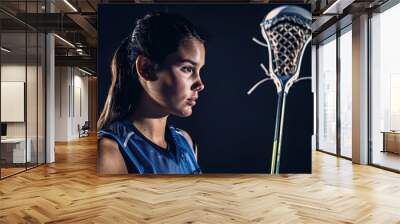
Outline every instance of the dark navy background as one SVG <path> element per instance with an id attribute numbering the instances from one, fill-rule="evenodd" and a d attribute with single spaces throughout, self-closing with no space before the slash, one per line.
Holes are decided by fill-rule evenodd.
<path id="1" fill-rule="evenodd" d="M 200 31 L 206 39 L 206 62 L 201 75 L 205 88 L 200 94 L 197 104 L 193 109 L 192 116 L 185 118 L 169 117 L 174 126 L 188 131 L 199 146 L 199 163 L 204 173 L 269 173 L 272 150 L 274 126 L 276 110 L 276 89 L 272 82 L 265 83 L 260 86 L 250 95 L 245 94 L 257 82 L 266 77 L 259 64 L 263 63 L 268 68 L 268 54 L 267 49 L 256 44 L 251 40 L 253 36 L 263 41 L 259 24 L 265 15 L 279 4 L 263 4 L 201 5 L 197 4 L 187 5 L 137 4 L 135 5 L 99 5 L 98 17 L 98 114 L 103 108 L 111 80 L 110 67 L 112 54 L 119 45 L 121 40 L 132 32 L 137 19 L 152 11 L 165 11 L 177 13 L 189 19 Z M 313 126 L 313 99 L 311 89 L 311 81 L 302 81 L 292 87 L 287 98 L 280 171 L 284 173 L 311 173 L 311 138 Z M 300 76 L 311 76 L 311 45 L 308 46 L 303 59 Z M 310 5 L 300 5 L 308 10 Z"/>

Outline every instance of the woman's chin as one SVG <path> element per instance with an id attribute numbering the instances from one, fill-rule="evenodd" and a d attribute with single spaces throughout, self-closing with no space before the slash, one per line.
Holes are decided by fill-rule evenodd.
<path id="1" fill-rule="evenodd" d="M 177 113 L 175 113 L 176 116 L 183 117 L 188 117 L 192 115 L 192 109 L 191 107 L 188 107 L 184 108 Z"/>

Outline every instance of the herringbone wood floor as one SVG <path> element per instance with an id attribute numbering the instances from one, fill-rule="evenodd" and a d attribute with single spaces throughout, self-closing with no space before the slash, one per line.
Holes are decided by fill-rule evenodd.
<path id="1" fill-rule="evenodd" d="M 400 175 L 368 166 L 352 165 L 351 162 L 318 152 L 313 153 L 313 175 L 270 176 L 266 175 L 212 175 L 181 177 L 146 177 L 118 176 L 98 177 L 95 171 L 96 139 L 93 137 L 66 144 L 56 144 L 56 163 L 40 167 L 4 180 L 0 181 L 0 223 L 178 223 L 375 223 L 400 223 Z"/>

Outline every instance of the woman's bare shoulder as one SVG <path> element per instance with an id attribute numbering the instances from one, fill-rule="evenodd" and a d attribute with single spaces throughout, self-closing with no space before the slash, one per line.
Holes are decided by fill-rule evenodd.
<path id="1" fill-rule="evenodd" d="M 185 138 L 191 146 L 193 145 L 193 141 L 191 137 L 188 132 L 182 129 L 178 128 L 177 129 Z"/>
<path id="2" fill-rule="evenodd" d="M 178 129 L 177 127 L 178 132 L 179 130 L 188 142 L 189 144 L 192 148 L 195 155 L 196 159 L 198 159 L 198 149 L 197 144 L 194 143 L 192 138 L 191 137 L 188 132 L 182 129 Z"/>
<path id="3" fill-rule="evenodd" d="M 98 140 L 99 141 L 98 145 L 97 162 L 97 172 L 100 174 L 126 174 L 128 173 L 126 165 L 123 157 L 119 149 L 118 143 L 116 141 L 106 137 L 103 137 Z"/>

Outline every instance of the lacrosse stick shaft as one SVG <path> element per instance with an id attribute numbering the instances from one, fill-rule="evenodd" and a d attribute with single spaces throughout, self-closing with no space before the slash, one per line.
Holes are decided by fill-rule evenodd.
<path id="1" fill-rule="evenodd" d="M 270 169 L 271 174 L 279 174 L 280 159 L 281 149 L 282 137 L 284 121 L 285 106 L 287 93 L 283 92 L 285 91 L 280 91 L 278 94 L 278 99 L 276 117 L 275 126 L 274 139 L 272 152 L 271 167 L 271 171 Z"/>
<path id="2" fill-rule="evenodd" d="M 275 174 L 279 174 L 280 164 L 282 139 L 282 135 L 284 127 L 285 108 L 286 102 L 286 98 L 287 94 L 284 90 L 283 92 L 282 95 L 283 100 L 282 98 L 281 112 L 279 129 L 279 134 L 277 150 L 277 155 L 276 170 Z"/>
<path id="3" fill-rule="evenodd" d="M 271 167 L 271 171 L 270 169 L 271 174 L 275 174 L 276 170 L 276 167 L 278 148 L 280 128 L 281 113 L 282 109 L 283 91 L 279 91 L 277 95 L 277 105 L 276 116 L 275 125 L 274 138 L 272 150 Z"/>

